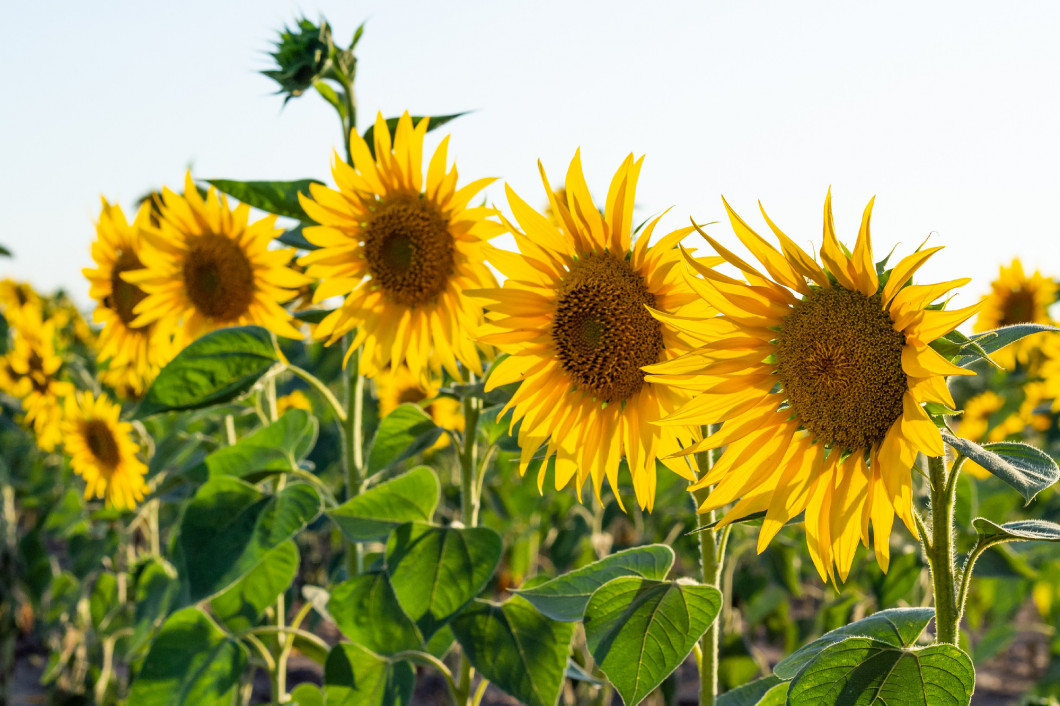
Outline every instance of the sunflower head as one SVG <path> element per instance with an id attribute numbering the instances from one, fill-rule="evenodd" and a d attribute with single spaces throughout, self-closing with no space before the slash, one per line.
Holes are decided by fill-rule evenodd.
<path id="1" fill-rule="evenodd" d="M 760 552 L 787 520 L 804 511 L 811 558 L 823 577 L 846 579 L 859 540 L 869 546 L 871 525 L 877 559 L 886 570 L 892 521 L 896 513 L 914 534 L 910 469 L 918 452 L 937 457 L 944 453 L 941 435 L 922 405 L 931 402 L 954 408 L 945 376 L 968 374 L 929 346 L 975 313 L 978 305 L 950 312 L 932 303 L 968 279 L 928 285 L 912 285 L 910 277 L 938 248 L 916 251 L 889 270 L 880 271 L 872 258 L 870 227 L 872 202 L 867 206 L 853 252 L 845 250 L 835 235 L 829 195 L 825 202 L 824 237 L 819 264 L 762 214 L 779 242 L 779 250 L 756 233 L 725 203 L 736 236 L 762 262 L 760 270 L 703 233 L 713 248 L 743 275 L 738 279 L 688 259 L 690 283 L 722 316 L 702 321 L 662 319 L 704 343 L 683 359 L 649 367 L 649 380 L 690 390 L 695 396 L 664 423 L 722 424 L 721 429 L 687 451 L 726 447 L 715 466 L 692 486 L 695 491 L 713 486 L 699 510 L 710 512 L 738 499 L 719 526 L 756 512 L 767 512 L 758 544 Z"/>
<path id="2" fill-rule="evenodd" d="M 686 459 L 671 457 L 693 440 L 695 432 L 688 428 L 655 426 L 649 423 L 679 406 L 687 397 L 680 389 L 651 384 L 641 368 L 676 358 L 690 349 L 686 335 L 666 329 L 648 310 L 657 309 L 678 317 L 706 317 L 714 310 L 697 298 L 680 273 L 678 243 L 692 228 L 673 231 L 649 246 L 661 217 L 649 222 L 633 243 L 632 213 L 641 160 L 629 156 L 614 175 L 602 212 L 596 207 L 584 178 L 579 154 L 574 155 L 563 190 L 553 190 L 541 168 L 549 208 L 548 215 L 537 212 L 508 187 L 507 196 L 515 220 L 501 219 L 519 247 L 519 254 L 489 248 L 490 262 L 507 277 L 503 286 L 476 291 L 490 313 L 478 339 L 509 354 L 491 369 L 486 388 L 521 382 L 505 410 L 513 409 L 512 424 L 520 422 L 521 472 L 526 471 L 539 446 L 547 447 L 537 476 L 540 488 L 550 467 L 554 469 L 557 490 L 573 480 L 579 490 L 590 477 L 598 500 L 604 478 L 617 492 L 620 462 L 626 458 L 639 506 L 653 508 L 657 460 L 689 479 L 695 478 Z"/>
<path id="3" fill-rule="evenodd" d="M 120 421 L 120 406 L 103 396 L 97 397 L 88 392 L 76 392 L 66 399 L 62 429 L 66 453 L 70 456 L 72 469 L 86 481 L 85 498 L 104 498 L 107 508 L 132 509 L 143 498 L 147 488 L 144 477 L 148 467 L 137 457 L 139 447 L 131 438 L 132 424 Z"/>
<path id="4" fill-rule="evenodd" d="M 991 283 L 991 290 L 984 302 L 983 308 L 976 320 L 973 327 L 976 332 L 986 331 L 1005 326 L 1025 323 L 1048 324 L 1053 323 L 1049 313 L 1050 306 L 1057 301 L 1059 285 L 1056 280 L 1044 276 L 1037 270 L 1027 276 L 1020 260 L 1014 259 L 1009 266 L 1001 266 L 998 278 Z M 1017 363 L 1028 364 L 1031 351 L 1039 347 L 1043 338 L 1039 335 L 1020 341 L 997 352 L 993 356 L 1002 367 L 1011 368 Z"/>
<path id="5" fill-rule="evenodd" d="M 385 120 L 379 114 L 374 129 L 374 154 L 356 132 L 351 133 L 352 167 L 335 156 L 332 171 L 338 190 L 311 183 L 309 199 L 300 195 L 305 211 L 320 225 L 306 228 L 303 235 L 320 248 L 300 258 L 309 276 L 322 280 L 314 295 L 316 302 L 339 294 L 346 299 L 316 327 L 315 335 L 331 344 L 353 329 L 358 329 L 347 355 L 364 345 L 359 371 L 369 377 L 406 364 L 419 379 L 437 375 L 443 367 L 457 380 L 465 377 L 457 363 L 481 375 L 480 355 L 469 334 L 482 320 L 482 309 L 463 293 L 467 290 L 496 284 L 482 257 L 482 241 L 498 233 L 499 225 L 486 220 L 493 210 L 468 204 L 492 179 L 483 179 L 458 188 L 456 167 L 447 167 L 447 136 L 431 157 L 425 177 L 422 170 L 424 137 L 429 126 L 427 117 L 415 125 L 407 112 L 398 121 L 393 138 Z"/>
<path id="6" fill-rule="evenodd" d="M 250 223 L 250 207 L 243 203 L 232 209 L 226 197 L 211 187 L 203 197 L 187 173 L 183 196 L 164 188 L 158 229 L 150 226 L 146 209 L 141 207 L 142 221 L 138 220 L 142 243 L 136 253 L 144 268 L 120 272 L 118 279 L 138 288 L 145 296 L 133 306 L 134 317 L 127 326 L 132 329 L 154 324 L 186 341 L 221 327 L 254 324 L 290 338 L 302 338 L 282 304 L 293 298 L 308 279 L 287 267 L 295 252 L 289 248 L 270 249 L 271 240 L 279 234 L 274 214 Z"/>

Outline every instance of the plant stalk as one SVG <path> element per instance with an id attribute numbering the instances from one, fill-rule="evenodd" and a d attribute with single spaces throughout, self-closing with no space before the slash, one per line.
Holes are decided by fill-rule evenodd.
<path id="1" fill-rule="evenodd" d="M 359 373 L 359 364 L 361 353 L 359 348 L 351 354 L 347 364 L 346 386 L 346 416 L 343 426 L 343 436 L 345 456 L 345 482 L 346 490 L 345 499 L 348 500 L 360 494 L 363 489 L 363 448 L 362 429 L 364 377 Z M 346 541 L 347 571 L 349 577 L 361 574 L 364 569 L 363 546 L 359 543 Z M 347 345 L 352 343 L 352 336 L 347 336 Z"/>
<path id="2" fill-rule="evenodd" d="M 478 481 L 477 427 L 481 408 L 481 400 L 469 395 L 462 400 L 465 422 L 461 448 L 458 452 L 461 470 L 461 520 L 466 527 L 477 527 L 480 505 L 480 497 L 481 485 Z M 457 706 L 462 706 L 472 700 L 471 688 L 473 669 L 465 655 L 460 654 L 459 681 L 457 688 Z M 474 373 L 469 372 L 468 384 L 473 386 L 476 380 Z"/>
<path id="3" fill-rule="evenodd" d="M 928 461 L 931 492 L 931 543 L 925 543 L 925 549 L 931 570 L 936 614 L 936 642 L 957 645 L 958 640 L 960 616 L 957 605 L 953 542 L 955 485 L 948 476 L 945 459 L 941 457 L 930 457 Z"/>
<path id="4" fill-rule="evenodd" d="M 728 532 L 719 537 L 713 529 L 704 529 L 716 521 L 715 511 L 698 515 L 698 509 L 710 494 L 711 487 L 704 487 L 692 493 L 696 508 L 700 532 L 698 532 L 703 583 L 720 589 L 724 562 L 724 553 L 727 542 Z M 700 706 L 714 706 L 718 692 L 718 659 L 721 625 L 720 610 L 719 615 L 700 639 L 700 687 L 699 702 Z M 713 450 L 707 450 L 696 455 L 698 470 L 697 476 L 701 478 L 708 473 L 713 463 Z M 705 438 L 717 429 L 713 424 L 702 428 Z"/>

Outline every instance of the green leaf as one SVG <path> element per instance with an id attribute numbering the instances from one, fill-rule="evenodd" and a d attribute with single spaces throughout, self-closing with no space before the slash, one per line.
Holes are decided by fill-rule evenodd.
<path id="1" fill-rule="evenodd" d="M 467 114 L 468 110 L 460 113 L 437 116 L 430 116 L 430 120 L 427 131 L 430 132 L 457 118 Z M 373 157 L 375 157 L 375 150 L 374 135 L 375 123 L 373 122 L 364 132 L 363 137 Z M 386 118 L 386 122 L 392 141 L 394 140 L 399 117 Z M 424 116 L 410 116 L 414 127 Z"/>
<path id="2" fill-rule="evenodd" d="M 440 483 L 434 471 L 427 466 L 420 466 L 376 486 L 325 513 L 334 521 L 348 541 L 359 542 L 383 539 L 396 527 L 407 522 L 430 522 L 440 496 Z"/>
<path id="3" fill-rule="evenodd" d="M 636 577 L 619 577 L 593 592 L 585 611 L 584 624 L 587 646 L 599 666 L 628 705 L 638 703 L 680 665 L 700 637 L 714 621 L 722 603 L 721 594 L 716 588 L 684 580 L 659 581 Z"/>
<path id="4" fill-rule="evenodd" d="M 305 682 L 298 685 L 289 692 L 295 706 L 325 706 L 324 695 L 318 686 L 308 682 Z"/>
<path id="5" fill-rule="evenodd" d="M 247 664 L 247 656 L 239 642 L 229 637 L 199 608 L 190 607 L 175 613 L 166 620 L 154 641 L 138 675 L 132 684 L 128 699 L 129 703 L 141 706 L 161 706 L 189 704 L 209 704 L 232 703 L 237 693 L 242 674 Z"/>
<path id="6" fill-rule="evenodd" d="M 97 578 L 90 597 L 90 614 L 93 626 L 99 630 L 108 614 L 114 607 L 119 607 L 117 579 L 113 573 L 103 572 Z"/>
<path id="7" fill-rule="evenodd" d="M 176 569 L 167 561 L 159 557 L 151 557 L 141 568 L 136 578 L 133 635 L 130 641 L 132 651 L 147 642 L 150 636 L 166 617 L 179 596 L 180 587 Z"/>
<path id="8" fill-rule="evenodd" d="M 781 706 L 785 704 L 788 688 L 788 684 L 775 676 L 771 675 L 754 681 L 727 692 L 719 696 L 716 702 L 717 706 Z"/>
<path id="9" fill-rule="evenodd" d="M 271 550 L 291 538 L 320 513 L 320 499 L 313 487 L 301 483 L 289 485 L 276 495 L 266 494 L 244 481 L 222 475 L 204 484 L 188 504 L 181 522 L 178 545 L 185 562 L 183 576 L 187 582 L 190 600 L 196 602 L 216 595 L 241 579 L 263 562 Z"/>
<path id="10" fill-rule="evenodd" d="M 354 642 L 383 655 L 391 655 L 402 651 L 419 649 L 423 643 L 423 638 L 415 623 L 405 613 L 398 601 L 387 572 L 377 571 L 355 576 L 333 588 L 328 605 L 328 611 L 344 635 Z"/>
<path id="11" fill-rule="evenodd" d="M 973 525 L 979 535 L 981 543 L 988 544 L 1015 541 L 1033 541 L 1060 542 L 1060 525 L 1042 520 L 1028 520 L 1016 521 L 998 525 L 984 518 L 978 518 L 973 521 Z"/>
<path id="12" fill-rule="evenodd" d="M 1004 327 L 997 329 L 972 335 L 964 345 L 956 353 L 964 357 L 957 363 L 963 365 L 969 362 L 980 359 L 999 350 L 1028 336 L 1039 332 L 1060 331 L 1060 329 L 1050 325 L 1024 323 Z"/>
<path id="13" fill-rule="evenodd" d="M 3 246 L 0 246 L 0 256 L 11 257 L 13 257 L 12 252 L 7 248 Z"/>
<path id="14" fill-rule="evenodd" d="M 276 421 L 240 439 L 233 445 L 220 448 L 207 456 L 203 462 L 189 472 L 192 477 L 204 481 L 208 478 L 223 476 L 232 476 L 254 481 L 271 474 L 290 472 L 312 449 L 317 439 L 318 421 L 310 414 L 301 408 L 287 411 Z"/>
<path id="15" fill-rule="evenodd" d="M 472 528 L 434 527 L 419 523 L 407 523 L 394 530 L 387 541 L 386 564 L 397 599 L 406 612 L 416 623 L 426 640 L 447 623 L 484 588 L 492 576 L 501 557 L 502 541 L 496 532 L 487 528 Z"/>
<path id="16" fill-rule="evenodd" d="M 432 446 L 441 434 L 443 430 L 436 426 L 430 416 L 414 403 L 403 403 L 381 420 L 369 450 L 367 465 L 367 472 L 371 474 L 392 466 Z"/>
<path id="17" fill-rule="evenodd" d="M 267 212 L 308 222 L 312 222 L 299 203 L 298 194 L 310 195 L 309 185 L 313 183 L 322 184 L 319 180 L 305 179 L 290 181 L 241 181 L 222 179 L 207 179 L 205 181 L 225 193 L 249 205 Z"/>
<path id="18" fill-rule="evenodd" d="M 791 706 L 870 706 L 965 706 L 970 703 L 975 677 L 973 665 L 965 653 L 953 645 L 941 644 L 915 649 L 902 647 L 865 637 L 850 637 L 828 647 L 798 674 L 789 688 L 787 703 Z"/>
<path id="19" fill-rule="evenodd" d="M 320 246 L 314 244 L 306 239 L 302 233 L 304 225 L 300 224 L 285 231 L 275 239 L 277 241 L 285 245 L 309 251 L 319 249 Z"/>
<path id="20" fill-rule="evenodd" d="M 574 624 L 553 621 L 541 614 L 526 600 L 516 596 L 501 604 L 476 600 L 453 620 L 451 626 L 469 662 L 483 677 L 505 692 L 530 706 L 555 706 L 564 682 L 570 642 L 574 629 Z"/>
<path id="21" fill-rule="evenodd" d="M 407 706 L 411 703 L 415 674 L 408 662 L 393 662 L 358 645 L 343 643 L 335 646 L 331 651 L 325 664 L 324 683 L 325 702 L 329 706 Z"/>
<path id="22" fill-rule="evenodd" d="M 260 563 L 234 585 L 210 601 L 211 614 L 235 633 L 255 626 L 264 612 L 291 583 L 297 574 L 300 560 L 297 544 L 292 540 L 287 540 L 268 552 Z"/>
<path id="23" fill-rule="evenodd" d="M 870 571 L 873 577 L 873 590 L 876 596 L 878 607 L 883 608 L 894 606 L 903 600 L 908 600 L 911 592 L 922 575 L 923 568 L 919 554 L 911 552 L 895 556 L 890 563 L 888 572 L 884 574 L 874 563 Z"/>
<path id="24" fill-rule="evenodd" d="M 1023 443 L 1012 441 L 993 442 L 981 445 L 955 436 L 944 429 L 942 435 L 943 440 L 953 448 L 968 458 L 974 461 L 1021 493 L 1027 504 L 1041 491 L 1060 480 L 1060 471 L 1055 460 L 1041 450 Z"/>
<path id="25" fill-rule="evenodd" d="M 799 649 L 779 662 L 774 668 L 774 674 L 782 679 L 788 680 L 794 677 L 826 648 L 852 636 L 867 637 L 897 647 L 906 647 L 913 644 L 917 638 L 934 616 L 934 608 L 894 608 L 880 611 L 863 619 L 829 632 Z"/>
<path id="26" fill-rule="evenodd" d="M 165 366 L 148 389 L 136 410 L 136 416 L 141 418 L 167 411 L 192 410 L 217 405 L 234 399 L 248 392 L 267 371 L 280 361 L 271 334 L 266 330 L 255 325 L 222 329 L 212 332 L 194 341 Z"/>
<path id="27" fill-rule="evenodd" d="M 568 658 L 567 666 L 565 671 L 565 675 L 568 679 L 588 683 L 597 686 L 602 686 L 605 682 L 593 676 L 584 670 L 579 664 Z"/>
<path id="28" fill-rule="evenodd" d="M 579 569 L 569 572 L 532 588 L 513 592 L 526 599 L 545 615 L 554 620 L 565 621 L 578 621 L 582 619 L 587 604 L 594 591 L 612 579 L 624 576 L 637 576 L 648 579 L 659 580 L 664 579 L 674 562 L 674 551 L 666 545 L 657 544 L 620 551 Z"/>

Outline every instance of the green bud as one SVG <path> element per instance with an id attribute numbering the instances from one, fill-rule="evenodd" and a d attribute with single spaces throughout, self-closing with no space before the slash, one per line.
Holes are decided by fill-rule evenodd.
<path id="1" fill-rule="evenodd" d="M 271 55 L 275 60 L 278 68 L 260 72 L 276 81 L 280 87 L 279 93 L 286 94 L 285 102 L 309 89 L 331 69 L 336 50 L 332 39 L 331 30 L 326 21 L 321 21 L 319 26 L 304 18 L 298 21 L 295 30 L 285 26 L 276 45 L 277 49 Z"/>

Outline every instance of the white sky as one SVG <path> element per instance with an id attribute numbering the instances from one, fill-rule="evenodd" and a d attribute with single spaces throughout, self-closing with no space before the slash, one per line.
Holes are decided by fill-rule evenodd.
<path id="1" fill-rule="evenodd" d="M 760 198 L 775 222 L 800 243 L 820 242 L 823 196 L 831 183 L 838 235 L 852 246 L 865 202 L 875 193 L 873 235 L 876 252 L 909 252 L 931 231 L 947 249 L 934 257 L 919 279 L 975 278 L 958 303 L 969 303 L 1014 255 L 1053 276 L 1060 275 L 1060 232 L 1053 207 L 1060 196 L 1060 4 L 1052 2 L 872 3 L 768 2 L 480 2 L 376 1 L 295 3 L 286 0 L 149 2 L 64 2 L 5 6 L 0 65 L 5 66 L 0 109 L 0 243 L 15 251 L 16 260 L 0 259 L 0 276 L 17 276 L 45 289 L 63 286 L 81 303 L 89 302 L 80 269 L 89 265 L 100 194 L 125 206 L 159 183 L 179 187 L 187 164 L 197 178 L 284 179 L 315 177 L 330 183 L 331 148 L 342 146 L 335 116 L 323 101 L 310 94 L 282 108 L 271 81 L 262 76 L 276 31 L 299 14 L 327 17 L 344 43 L 363 18 L 369 22 L 359 49 L 358 97 L 362 130 L 375 113 L 441 114 L 471 109 L 477 111 L 451 124 L 451 151 L 464 181 L 488 175 L 506 180 L 533 205 L 544 201 L 535 163 L 541 157 L 555 186 L 579 145 L 591 189 L 602 200 L 613 171 L 629 151 L 647 155 L 638 193 L 641 216 L 674 205 L 667 224 L 724 220 L 720 193 L 755 227 L 767 231 L 754 203 Z M 726 222 L 712 229 L 727 244 L 736 242 Z M 499 202 L 504 195 L 500 181 L 487 194 Z"/>

